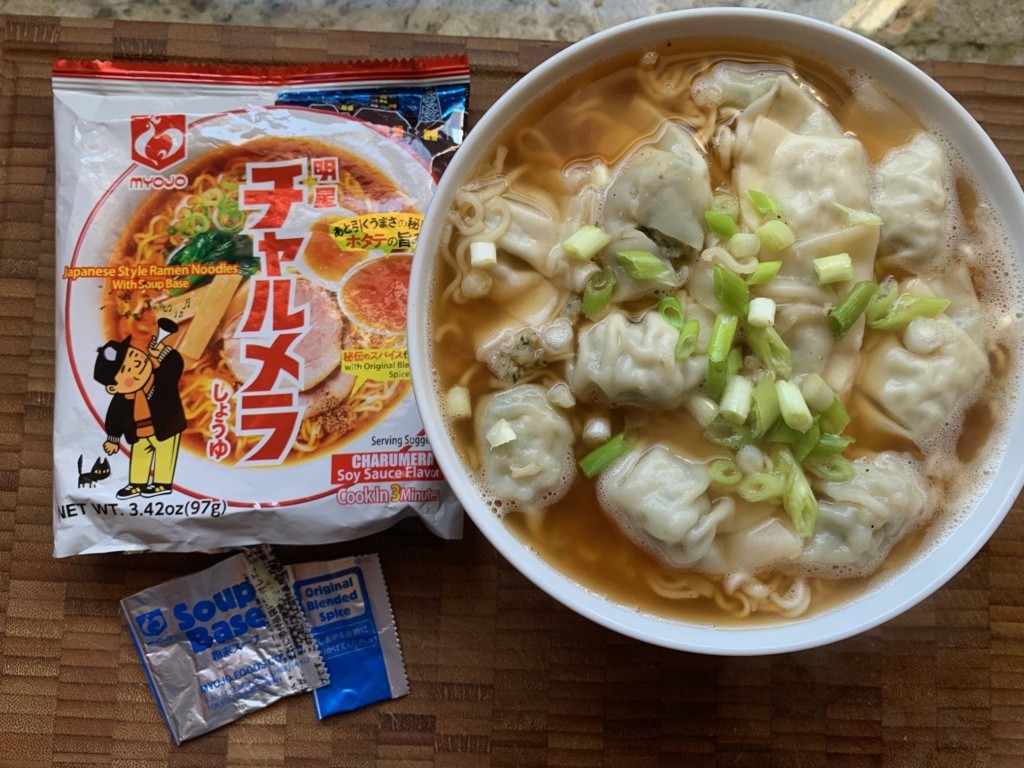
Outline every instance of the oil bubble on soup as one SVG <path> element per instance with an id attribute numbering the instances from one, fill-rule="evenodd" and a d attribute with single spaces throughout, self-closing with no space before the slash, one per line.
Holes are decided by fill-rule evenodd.
<path id="1" fill-rule="evenodd" d="M 864 75 L 849 79 L 809 55 L 783 61 L 725 41 L 685 54 L 641 50 L 608 62 L 539 100 L 498 137 L 455 197 L 435 270 L 431 321 L 439 392 L 450 433 L 481 494 L 525 544 L 586 588 L 653 614 L 720 623 L 791 619 L 841 603 L 899 572 L 960 520 L 980 490 L 985 470 L 979 444 L 1000 446 L 1017 383 L 1021 290 L 1006 239 L 952 144 Z"/>

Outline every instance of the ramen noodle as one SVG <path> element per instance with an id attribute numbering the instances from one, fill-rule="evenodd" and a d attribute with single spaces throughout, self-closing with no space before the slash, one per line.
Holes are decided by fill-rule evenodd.
<path id="1" fill-rule="evenodd" d="M 383 529 L 405 516 L 418 515 L 438 536 L 460 536 L 462 513 L 435 463 L 411 394 L 405 340 L 405 315 L 411 259 L 427 202 L 449 157 L 461 141 L 469 81 L 464 56 L 410 61 L 260 69 L 60 61 L 54 67 L 58 200 L 57 398 L 55 416 L 55 555 L 123 550 L 185 551 L 260 543 L 303 544 L 350 539 Z"/>

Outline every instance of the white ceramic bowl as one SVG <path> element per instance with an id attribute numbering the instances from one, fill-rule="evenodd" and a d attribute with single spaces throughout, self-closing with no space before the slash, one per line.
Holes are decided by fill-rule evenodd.
<path id="1" fill-rule="evenodd" d="M 427 324 L 431 280 L 442 226 L 456 191 L 488 149 L 492 139 L 538 95 L 598 61 L 650 44 L 696 37 L 750 38 L 777 44 L 783 53 L 790 45 L 822 54 L 836 69 L 846 66 L 869 72 L 882 87 L 915 109 L 926 123 L 940 126 L 985 188 L 997 218 L 1005 224 L 1018 264 L 1024 269 L 1024 195 L 998 150 L 970 115 L 934 81 L 906 61 L 882 47 L 841 28 L 794 15 L 756 10 L 722 8 L 661 14 L 618 26 L 576 43 L 537 67 L 506 93 L 479 121 L 449 166 L 432 201 L 420 238 L 410 286 L 408 335 L 413 386 L 431 444 L 444 473 L 475 524 L 514 567 L 563 604 L 598 623 L 629 636 L 671 648 L 722 655 L 758 655 L 804 649 L 843 639 L 878 625 L 915 605 L 949 580 L 986 542 L 1010 508 L 1024 480 L 1024 466 L 1012 448 L 991 465 L 991 480 L 974 509 L 961 524 L 919 556 L 897 577 L 832 610 L 814 612 L 808 617 L 767 626 L 729 629 L 650 616 L 587 590 L 549 565 L 520 542 L 481 500 L 462 465 L 444 425 L 432 378 L 431 344 Z M 1011 418 L 1009 446 L 1020 445 L 1024 432 L 1024 404 L 1019 397 Z"/>

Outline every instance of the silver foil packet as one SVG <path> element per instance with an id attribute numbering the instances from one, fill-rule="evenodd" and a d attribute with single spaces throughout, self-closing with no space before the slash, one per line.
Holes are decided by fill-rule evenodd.
<path id="1" fill-rule="evenodd" d="M 306 619 L 295 598 L 286 570 L 266 546 L 246 550 L 198 573 L 169 581 L 122 600 L 122 611 L 159 708 L 176 743 L 202 735 L 255 710 L 261 709 L 288 695 L 316 689 L 327 684 L 330 678 Z"/>

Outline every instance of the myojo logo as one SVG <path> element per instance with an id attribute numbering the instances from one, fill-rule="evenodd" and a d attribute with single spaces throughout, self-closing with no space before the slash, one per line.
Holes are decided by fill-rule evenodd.
<path id="1" fill-rule="evenodd" d="M 163 115 L 137 115 L 131 117 L 131 154 L 133 161 L 157 171 L 161 171 L 186 157 L 186 116 L 182 114 L 167 114 Z"/>

